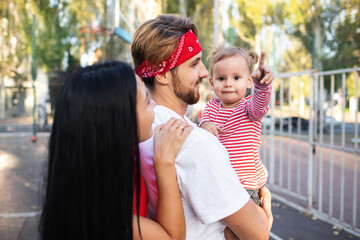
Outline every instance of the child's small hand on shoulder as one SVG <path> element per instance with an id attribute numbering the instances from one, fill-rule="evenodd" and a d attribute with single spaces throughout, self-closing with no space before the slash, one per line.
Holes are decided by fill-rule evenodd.
<path id="1" fill-rule="evenodd" d="M 218 138 L 219 137 L 219 133 L 224 131 L 221 128 L 215 124 L 211 122 L 206 122 L 202 123 L 200 127 L 208 131 Z"/>
<path id="2" fill-rule="evenodd" d="M 269 85 L 272 83 L 274 76 L 273 78 L 273 73 L 270 68 L 271 67 L 265 66 L 265 52 L 262 52 L 261 54 L 258 68 L 251 74 L 251 76 L 254 82 L 259 83 L 263 85 Z"/>

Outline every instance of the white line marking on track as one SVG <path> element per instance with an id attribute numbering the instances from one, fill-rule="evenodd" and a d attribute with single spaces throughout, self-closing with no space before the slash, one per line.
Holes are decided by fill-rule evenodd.
<path id="1" fill-rule="evenodd" d="M 1 134 L 0 132 L 0 137 L 29 137 L 33 135 L 32 132 L 2 132 Z M 48 137 L 50 136 L 50 132 L 39 132 L 35 135 L 37 136 L 42 137 Z"/>
<path id="2" fill-rule="evenodd" d="M 0 217 L 7 218 L 21 218 L 30 217 L 34 217 L 41 214 L 41 211 L 37 211 L 35 212 L 30 212 L 14 213 L 0 213 Z"/>
<path id="3" fill-rule="evenodd" d="M 284 240 L 272 232 L 269 232 L 270 238 L 274 239 L 275 240 Z"/>

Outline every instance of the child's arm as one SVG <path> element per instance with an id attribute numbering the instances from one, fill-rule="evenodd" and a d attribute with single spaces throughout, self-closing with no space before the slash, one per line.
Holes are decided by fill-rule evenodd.
<path id="1" fill-rule="evenodd" d="M 199 127 L 200 127 L 208 131 L 214 135 L 218 138 L 219 136 L 219 132 L 220 132 L 224 131 L 218 126 L 210 121 L 210 111 L 211 99 L 206 105 L 203 111 L 201 122 L 200 121 Z"/>
<path id="2" fill-rule="evenodd" d="M 208 131 L 218 138 L 219 136 L 219 132 L 223 132 L 223 131 L 220 127 L 215 124 L 211 122 L 207 121 L 208 122 L 202 122 L 200 126 L 202 128 Z"/>
<path id="3" fill-rule="evenodd" d="M 209 122 L 210 120 L 210 105 L 211 100 L 207 102 L 205 107 L 202 113 L 202 117 L 200 123 L 199 122 L 199 127 L 201 127 L 204 122 Z"/>
<path id="4" fill-rule="evenodd" d="M 247 111 L 249 118 L 253 120 L 253 121 L 257 121 L 261 120 L 263 116 L 265 116 L 268 111 L 271 95 L 271 84 L 273 80 L 273 74 L 270 68 L 264 65 L 265 52 L 262 52 L 261 55 L 259 65 L 257 69 L 251 76 L 253 80 L 254 84 L 254 91 L 253 95 L 250 99 L 247 104 Z"/>

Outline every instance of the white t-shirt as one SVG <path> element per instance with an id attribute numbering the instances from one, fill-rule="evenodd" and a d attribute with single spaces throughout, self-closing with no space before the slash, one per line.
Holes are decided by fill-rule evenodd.
<path id="1" fill-rule="evenodd" d="M 205 130 L 199 128 L 187 118 L 185 117 L 186 122 L 194 126 L 194 128 L 185 141 L 175 160 L 175 165 L 177 173 L 177 178 L 186 221 L 186 233 L 187 239 L 215 239 L 213 240 L 225 239 L 223 231 L 226 226 L 220 222 L 220 220 L 236 212 L 244 206 L 249 201 L 249 195 L 240 183 L 230 163 L 227 151 L 217 138 Z M 153 164 L 153 137 L 148 140 L 140 144 L 141 170 L 143 176 L 145 180 L 149 198 L 149 217 L 155 220 L 158 198 L 156 180 Z M 152 127 L 165 123 L 172 117 L 182 119 L 179 115 L 170 109 L 163 106 L 158 105 L 154 107 L 155 115 L 155 119 Z"/>

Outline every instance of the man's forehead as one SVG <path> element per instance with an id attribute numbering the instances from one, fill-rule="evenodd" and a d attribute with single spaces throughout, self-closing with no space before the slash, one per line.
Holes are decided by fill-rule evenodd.
<path id="1" fill-rule="evenodd" d="M 184 63 L 187 63 L 199 60 L 201 60 L 202 56 L 202 51 L 199 52 L 199 53 L 185 61 Z"/>

